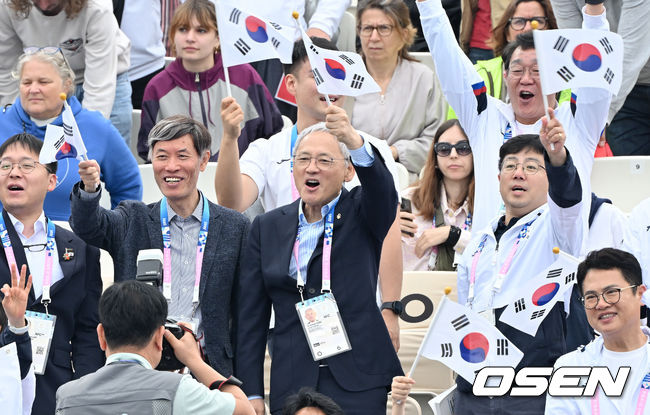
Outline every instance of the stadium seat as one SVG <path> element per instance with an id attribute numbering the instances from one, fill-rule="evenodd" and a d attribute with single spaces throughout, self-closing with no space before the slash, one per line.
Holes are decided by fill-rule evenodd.
<path id="1" fill-rule="evenodd" d="M 409 395 L 404 403 L 405 407 L 405 415 L 422 415 L 422 409 L 419 404 L 415 399 L 410 396 Z M 387 415 L 391 415 L 392 409 L 392 400 L 389 395 L 387 406 Z"/>
<path id="2" fill-rule="evenodd" d="M 349 12 L 345 12 L 342 17 L 341 21 L 340 21 L 338 38 L 336 43 L 337 47 L 341 51 L 347 51 L 356 52 L 356 20 L 355 15 Z"/>
<path id="3" fill-rule="evenodd" d="M 139 166 L 143 184 L 143 196 L 142 201 L 147 204 L 156 202 L 162 198 L 162 194 L 159 189 L 155 181 L 152 164 L 143 164 Z M 214 179 L 217 162 L 209 162 L 206 168 L 206 170 L 199 175 L 197 186 L 211 202 L 216 203 L 217 199 L 214 184 Z"/>
<path id="4" fill-rule="evenodd" d="M 591 176 L 592 191 L 598 196 L 608 198 L 622 211 L 628 213 L 639 203 L 650 196 L 650 189 L 647 185 L 650 181 L 650 156 L 618 156 L 616 157 L 596 158 L 594 164 Z"/>
<path id="5" fill-rule="evenodd" d="M 399 187 L 400 191 L 405 189 L 409 186 L 410 182 L 410 176 L 408 171 L 406 167 L 400 163 L 396 162 L 397 169 L 399 180 Z"/>
<path id="6" fill-rule="evenodd" d="M 402 291 L 402 300 L 405 304 L 405 314 L 400 317 L 400 349 L 398 355 L 405 373 L 410 370 L 416 355 L 423 340 L 434 313 L 434 307 L 441 301 L 445 287 L 452 287 L 449 299 L 457 301 L 456 272 L 416 271 L 411 272 L 404 272 Z M 413 393 L 420 393 L 424 394 L 439 393 L 451 387 L 454 383 L 453 371 L 437 361 L 421 358 L 415 371 L 414 378 L 417 383 Z"/>
<path id="7" fill-rule="evenodd" d="M 410 52 L 410 55 L 419 61 L 423 64 L 427 66 L 435 73 L 436 73 L 436 69 L 431 54 L 428 52 Z"/>
<path id="8" fill-rule="evenodd" d="M 144 164 L 144 161 L 140 158 L 138 154 L 137 147 L 138 135 L 141 123 L 141 110 L 135 108 L 132 112 L 132 124 L 130 144 L 129 146 L 131 151 L 135 158 L 138 164 Z"/>

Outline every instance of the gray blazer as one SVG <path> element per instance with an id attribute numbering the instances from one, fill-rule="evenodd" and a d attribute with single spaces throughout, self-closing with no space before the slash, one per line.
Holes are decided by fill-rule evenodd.
<path id="1" fill-rule="evenodd" d="M 205 339 L 205 350 L 211 366 L 225 376 L 232 375 L 233 348 L 231 344 L 230 321 L 234 307 L 232 299 L 240 272 L 240 262 L 248 231 L 249 221 L 240 213 L 209 202 L 210 218 L 207 241 L 204 254 L 199 296 Z M 160 201 L 147 205 L 139 201 L 123 201 L 114 210 L 107 210 L 99 206 L 99 197 L 90 201 L 81 199 L 78 184 L 73 189 L 71 196 L 71 211 L 70 224 L 75 233 L 87 243 L 108 251 L 113 259 L 115 282 L 135 278 L 137 254 L 141 249 L 163 249 L 160 223 Z"/>

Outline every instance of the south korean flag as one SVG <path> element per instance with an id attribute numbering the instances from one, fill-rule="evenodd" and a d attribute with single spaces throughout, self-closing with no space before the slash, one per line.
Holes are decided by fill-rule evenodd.
<path id="1" fill-rule="evenodd" d="M 561 90 L 588 87 L 603 88 L 615 95 L 619 91 L 622 79 L 623 45 L 622 38 L 618 34 L 606 31 L 585 29 L 562 29 L 560 30 L 534 30 L 533 33 L 542 89 L 543 93 L 547 95 Z"/>
<path id="2" fill-rule="evenodd" d="M 579 263 L 578 259 L 560 251 L 557 260 L 550 266 L 532 279 L 518 291 L 521 296 L 513 299 L 507 306 L 499 318 L 500 321 L 528 334 L 535 336 L 541 323 L 556 303 L 565 300 L 565 294 L 569 295 L 576 280 L 577 267 Z"/>
<path id="3" fill-rule="evenodd" d="M 382 91 L 367 71 L 362 59 L 357 53 L 337 51 L 321 48 L 313 44 L 310 38 L 302 31 L 303 42 L 307 51 L 313 74 L 317 85 L 317 90 L 322 94 L 333 95 L 356 96 Z"/>
<path id="4" fill-rule="evenodd" d="M 243 10 L 238 6 L 231 3 L 227 0 L 218 0 L 216 4 L 220 43 L 223 65 L 229 67 L 241 64 L 270 59 L 278 58 L 284 63 L 291 63 L 295 33 L 295 27 L 282 26 L 261 16 L 256 16 Z"/>
<path id="5" fill-rule="evenodd" d="M 439 361 L 453 370 L 469 382 L 473 383 L 476 372 L 487 366 L 501 366 L 516 367 L 522 358 L 524 354 L 512 343 L 493 325 L 473 310 L 452 301 L 445 296 L 441 302 L 420 348 L 418 355 Z"/>

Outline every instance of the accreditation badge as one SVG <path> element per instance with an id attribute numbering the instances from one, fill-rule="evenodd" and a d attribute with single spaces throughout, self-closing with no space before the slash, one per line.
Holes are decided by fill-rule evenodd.
<path id="1" fill-rule="evenodd" d="M 32 358 L 34 369 L 34 373 L 38 375 L 43 375 L 45 371 L 55 326 L 56 319 L 55 315 L 41 313 L 27 310 L 25 316 L 30 323 L 28 331 L 30 336 L 32 349 Z"/>
<path id="2" fill-rule="evenodd" d="M 326 293 L 321 295 L 296 304 L 296 310 L 312 354 L 314 360 L 318 361 L 351 350 L 351 346 L 341 319 L 337 304 L 332 293 Z"/>

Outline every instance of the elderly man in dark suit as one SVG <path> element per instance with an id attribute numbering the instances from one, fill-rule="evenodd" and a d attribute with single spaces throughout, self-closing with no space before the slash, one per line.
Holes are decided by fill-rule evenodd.
<path id="1" fill-rule="evenodd" d="M 15 264 L 18 269 L 27 264 L 27 272 L 33 276 L 33 286 L 29 293 L 27 308 L 29 312 L 43 313 L 32 317 L 32 327 L 46 315 L 45 320 L 56 316 L 54 329 L 43 373 L 36 376 L 36 396 L 33 407 L 33 414 L 53 414 L 55 407 L 55 392 L 60 385 L 94 371 L 103 366 L 104 358 L 96 336 L 96 327 L 98 323 L 98 303 L 102 288 L 98 249 L 88 245 L 71 232 L 56 225 L 44 216 L 43 205 L 46 194 L 55 188 L 57 163 L 43 164 L 38 162 L 42 141 L 31 135 L 22 133 L 11 137 L 0 146 L 0 199 L 3 209 L 0 219 L 0 234 L 4 248 L 0 253 L 0 286 L 11 283 L 10 265 Z M 38 364 L 38 357 L 43 355 L 42 343 L 35 344 L 34 362 Z M 47 258 L 50 254 L 52 258 L 49 267 Z"/>
<path id="2" fill-rule="evenodd" d="M 197 189 L 198 175 L 206 168 L 210 155 L 210 134 L 201 123 L 184 116 L 172 116 L 158 122 L 150 132 L 149 145 L 155 178 L 164 198 L 159 202 L 148 205 L 138 201 L 125 201 L 112 211 L 101 208 L 99 202 L 101 192 L 99 167 L 94 160 L 81 162 L 78 169 L 82 180 L 74 188 L 71 197 L 71 225 L 74 231 L 88 243 L 106 250 L 110 253 L 114 261 L 116 281 L 135 278 L 139 250 L 162 249 L 164 258 L 163 281 L 163 293 L 169 303 L 169 316 L 182 321 L 193 323 L 211 366 L 226 376 L 232 374 L 232 350 L 230 334 L 231 296 L 239 275 L 240 253 L 243 249 L 249 221 L 239 213 L 212 203 Z"/>
<path id="3" fill-rule="evenodd" d="M 263 414 L 263 365 L 266 333 L 272 305 L 275 311 L 270 406 L 272 414 L 279 414 L 286 398 L 306 385 L 334 399 L 347 414 L 385 414 L 387 393 L 392 377 L 403 372 L 375 300 L 378 266 L 383 240 L 393 220 L 397 197 L 391 177 L 378 152 L 351 127 L 346 113 L 332 112 L 327 115 L 326 122 L 307 128 L 299 137 L 293 159 L 295 183 L 301 197 L 297 201 L 259 216 L 254 220 L 246 247 L 238 293 L 238 306 L 235 374 L 244 382 L 243 388 L 258 414 Z M 353 177 L 353 163 L 362 185 L 348 192 L 342 185 Z"/>

